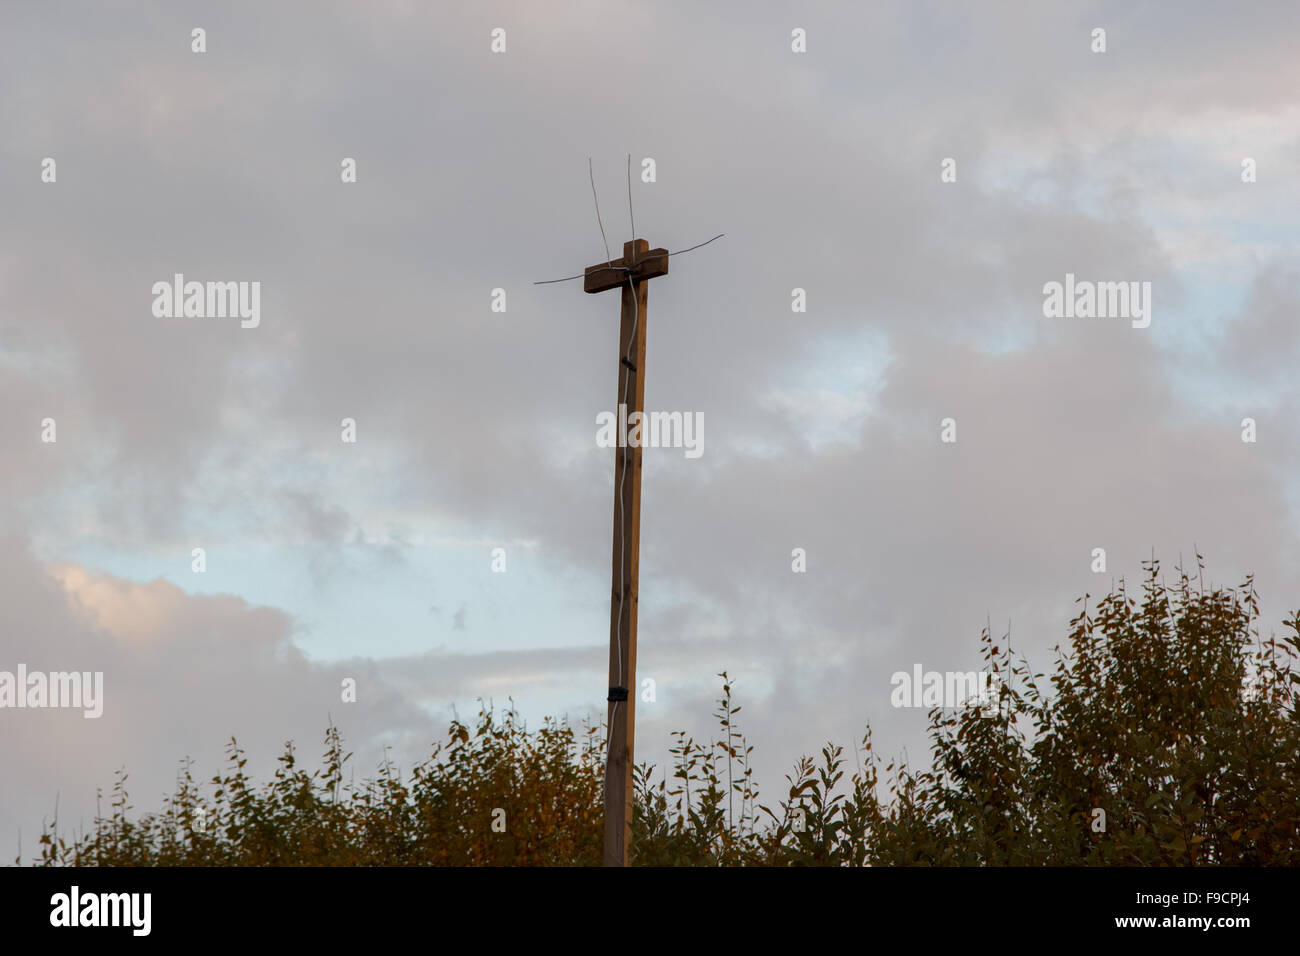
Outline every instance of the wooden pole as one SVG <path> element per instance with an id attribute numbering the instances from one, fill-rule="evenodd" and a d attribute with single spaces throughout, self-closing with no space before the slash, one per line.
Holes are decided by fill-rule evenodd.
<path id="1" fill-rule="evenodd" d="M 643 416 L 648 279 L 668 273 L 668 255 L 665 249 L 649 250 L 647 241 L 636 239 L 624 244 L 623 258 L 585 269 L 584 288 L 589 294 L 620 286 L 622 293 L 616 417 L 618 442 L 615 451 L 612 574 L 608 711 L 609 742 L 604 788 L 605 807 L 604 866 L 627 866 L 633 807 L 634 729 L 635 718 L 640 506 L 642 467 L 642 442 L 629 446 L 626 430 Z"/>

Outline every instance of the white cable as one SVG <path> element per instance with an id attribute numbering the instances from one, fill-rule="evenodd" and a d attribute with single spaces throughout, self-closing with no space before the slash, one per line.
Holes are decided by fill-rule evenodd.
<path id="1" fill-rule="evenodd" d="M 619 564 L 619 606 L 615 630 L 615 643 L 618 666 L 618 686 L 622 687 L 624 682 L 623 661 L 621 654 L 621 627 L 623 616 L 625 588 L 624 568 L 625 556 L 625 512 L 623 500 L 623 487 L 626 480 L 628 444 L 624 435 L 623 440 L 623 467 L 618 486 L 620 559 Z M 634 312 L 634 324 L 625 356 L 628 366 L 622 404 L 626 406 L 633 373 L 631 355 L 636 339 L 639 320 L 639 304 L 635 286 L 629 273 L 627 280 L 632 297 Z M 613 737 L 613 719 L 617 711 L 617 700 L 611 712 L 610 729 L 607 748 L 607 764 L 612 753 Z"/>

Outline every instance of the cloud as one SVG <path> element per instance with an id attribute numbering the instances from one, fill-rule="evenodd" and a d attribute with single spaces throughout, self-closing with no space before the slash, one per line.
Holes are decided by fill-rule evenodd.
<path id="1" fill-rule="evenodd" d="M 355 10 L 279 3 L 250 10 L 81 11 L 74 26 L 31 7 L 0 13 L 0 176 L 8 185 L 0 254 L 0 534 L 0 660 L 104 670 L 108 703 L 99 722 L 61 713 L 10 714 L 0 750 L 26 783 L 1 795 L 0 820 L 30 833 L 58 791 L 67 820 L 125 763 L 151 806 L 186 752 L 212 768 L 231 732 L 267 759 L 285 737 L 311 747 L 332 715 L 361 751 L 391 741 L 422 750 L 451 701 L 513 694 L 521 709 L 603 713 L 612 485 L 609 452 L 594 446 L 594 416 L 615 404 L 617 297 L 532 281 L 570 274 L 604 257 L 585 168 L 591 155 L 611 246 L 628 237 L 623 156 L 656 158 L 659 181 L 631 184 L 639 234 L 675 250 L 726 231 L 650 285 L 646 399 L 651 408 L 703 411 L 709 424 L 704 458 L 648 449 L 644 460 L 639 669 L 657 680 L 657 701 L 637 709 L 642 755 L 653 755 L 668 730 L 707 722 L 720 669 L 733 674 L 767 782 L 823 735 L 845 741 L 872 719 L 880 746 L 923 746 L 923 718 L 888 708 L 888 674 L 913 664 L 968 669 L 984 622 L 1038 656 L 1061 639 L 1076 596 L 1111 584 L 1088 570 L 1092 547 L 1106 547 L 1112 572 L 1133 574 L 1153 546 L 1166 562 L 1198 545 L 1222 582 L 1254 569 L 1269 612 L 1282 608 L 1297 574 L 1295 348 L 1294 129 L 1297 9 L 1277 5 L 1232 15 L 1206 3 L 1154 9 L 828 3 L 792 18 L 786 4 L 715 5 L 669 0 L 649 14 L 627 3 L 592 29 L 592 8 L 438 7 L 392 1 Z M 262 325 L 151 317 L 149 286 L 172 274 L 263 283 Z M 1041 287 L 1064 276 L 1153 282 L 1153 325 L 1043 319 Z M 266 592 L 199 594 L 164 578 L 197 539 Z M 437 581 L 435 636 L 457 644 L 411 651 L 390 638 L 395 588 L 410 586 L 420 634 L 429 633 L 429 578 Z M 1237 154 L 1260 156 L 1260 182 L 1240 184 Z M 486 554 L 509 543 L 511 571 L 492 576 Z M 188 52 L 194 22 L 209 29 L 209 54 Z M 358 704 L 337 704 L 342 677 L 359 678 Z M 488 29 L 508 28 L 509 53 L 488 53 Z M 45 155 L 59 158 L 57 186 L 34 174 Z M 809 54 L 788 52 L 792 26 L 809 30 Z M 1260 420 L 1260 442 L 1239 442 L 1242 416 Z M 1108 28 L 1108 53 L 1088 52 L 1093 26 Z M 958 444 L 938 441 L 939 419 L 958 420 Z M 359 182 L 339 183 L 341 158 L 357 158 Z M 315 587 L 305 612 L 295 583 L 305 568 Z M 957 158 L 958 183 L 939 183 L 939 161 Z M 58 419 L 58 443 L 38 441 L 44 417 Z M 357 444 L 338 440 L 342 417 L 357 419 Z M 791 548 L 807 548 L 808 573 L 791 573 Z M 808 313 L 790 312 L 792 288 L 807 289 Z M 508 290 L 508 312 L 489 311 L 495 287 Z"/>
<path id="2" fill-rule="evenodd" d="M 0 553 L 0 603 L 4 609 L 1 669 L 102 671 L 103 716 L 85 720 L 80 710 L 0 710 L 0 759 L 9 780 L 22 782 L 0 792 L 6 859 L 12 859 L 20 829 L 25 853 L 34 852 L 42 818 L 52 819 L 57 797 L 61 825 L 88 825 L 95 814 L 95 788 L 110 789 L 116 769 L 125 767 L 134 804 L 142 810 L 156 808 L 163 794 L 171 792 L 178 760 L 195 757 L 198 779 L 207 779 L 224 765 L 223 746 L 233 734 L 248 751 L 251 772 L 264 779 L 282 742 L 291 739 L 311 760 L 331 718 L 356 751 L 359 771 L 365 774 L 382 759 L 382 746 L 391 744 L 398 759 L 417 759 L 439 729 L 429 714 L 393 692 L 364 661 L 352 667 L 312 664 L 292 645 L 293 622 L 275 609 L 254 607 L 234 596 L 195 596 L 161 580 L 142 584 L 72 565 L 44 567 L 31 559 L 21 541 L 6 539 Z M 350 676 L 358 680 L 358 702 L 341 704 L 341 680 Z"/>

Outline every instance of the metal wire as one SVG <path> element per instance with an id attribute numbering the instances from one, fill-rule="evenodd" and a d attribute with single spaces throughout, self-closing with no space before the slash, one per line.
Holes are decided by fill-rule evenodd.
<path id="1" fill-rule="evenodd" d="M 724 236 L 726 234 L 718 234 L 710 239 L 685 249 L 674 252 L 668 253 L 669 256 L 681 254 L 692 251 L 708 244 L 715 240 Z M 650 258 L 658 258 L 658 256 L 651 256 Z"/>
<path id="2" fill-rule="evenodd" d="M 576 279 L 599 272 L 612 270 L 625 272 L 630 274 L 631 270 L 625 267 L 614 267 L 612 264 L 575 275 L 558 279 L 536 281 L 532 284 L 551 284 Z M 665 254 L 670 257 L 686 253 L 702 247 L 726 235 L 718 234 L 710 239 L 690 247 Z M 663 257 L 663 255 L 645 256 L 640 261 Z"/>
<path id="3" fill-rule="evenodd" d="M 627 154 L 627 179 L 628 191 L 629 213 L 631 224 L 633 239 L 637 235 L 635 227 L 635 223 L 633 210 L 630 171 L 631 154 Z"/>
<path id="4" fill-rule="evenodd" d="M 596 188 L 594 184 L 594 174 L 592 171 L 592 162 L 589 156 L 589 173 L 598 221 L 607 256 L 607 262 L 612 262 L 612 258 L 601 219 Z"/>

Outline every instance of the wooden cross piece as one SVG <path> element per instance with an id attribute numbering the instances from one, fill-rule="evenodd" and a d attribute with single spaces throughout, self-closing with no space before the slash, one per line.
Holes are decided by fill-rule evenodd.
<path id="1" fill-rule="evenodd" d="M 669 255 L 666 249 L 650 250 L 645 240 L 635 239 L 624 244 L 623 257 L 584 269 L 584 292 L 597 293 L 620 287 L 622 291 L 617 403 L 627 405 L 626 415 L 616 408 L 618 427 L 615 467 L 609 681 L 607 720 L 609 743 L 604 787 L 605 821 L 603 864 L 607 866 L 627 866 L 633 808 L 633 763 L 640 506 L 642 447 L 627 447 L 626 425 L 634 412 L 644 414 L 644 389 L 648 279 L 668 274 Z"/>

